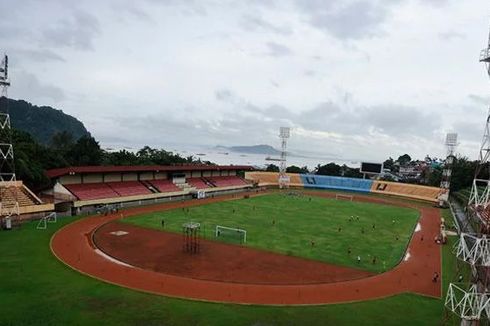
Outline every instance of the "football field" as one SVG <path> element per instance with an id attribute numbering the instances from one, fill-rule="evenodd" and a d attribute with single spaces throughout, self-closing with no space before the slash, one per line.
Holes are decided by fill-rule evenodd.
<path id="1" fill-rule="evenodd" d="M 331 199 L 304 195 L 289 195 L 276 193 L 247 199 L 239 199 L 181 209 L 146 214 L 123 219 L 125 223 L 172 232 L 181 232 L 183 223 L 192 221 L 201 223 L 201 235 L 206 239 L 236 243 L 260 249 L 339 265 L 359 268 L 374 272 L 381 272 L 393 268 L 401 259 L 416 225 L 419 214 L 415 209 L 380 204 Z M 227 231 L 225 237 L 220 230 L 220 236 L 216 236 L 216 225 L 246 230 L 246 243 L 243 243 L 243 234 L 236 231 Z"/>

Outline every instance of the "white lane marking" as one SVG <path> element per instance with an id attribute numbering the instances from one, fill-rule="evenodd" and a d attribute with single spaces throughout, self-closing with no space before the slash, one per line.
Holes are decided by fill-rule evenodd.
<path id="1" fill-rule="evenodd" d="M 134 266 L 127 264 L 112 257 L 106 254 L 100 250 L 99 249 L 95 249 L 95 252 L 104 258 L 110 261 L 123 266 L 134 268 Z"/>
<path id="2" fill-rule="evenodd" d="M 411 255 L 409 251 L 408 250 L 404 258 L 404 261 L 408 261 L 410 259 Z"/>
<path id="3" fill-rule="evenodd" d="M 121 236 L 129 234 L 127 233 L 129 232 L 119 230 L 117 231 L 110 232 L 110 234 L 117 236 Z"/>
<path id="4" fill-rule="evenodd" d="M 414 232 L 418 232 L 421 231 L 422 228 L 421 227 L 420 223 L 417 223 L 416 227 Z"/>

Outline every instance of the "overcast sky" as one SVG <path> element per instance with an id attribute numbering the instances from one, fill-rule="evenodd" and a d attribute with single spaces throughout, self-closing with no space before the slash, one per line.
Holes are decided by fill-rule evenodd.
<path id="1" fill-rule="evenodd" d="M 490 4 L 483 0 L 381 0 L 305 1 L 267 0 L 245 1 L 165 0 L 130 1 L 0 0 L 0 50 L 10 55 L 12 85 L 9 90 L 10 97 L 27 100 L 37 105 L 51 105 L 82 120 L 95 137 L 105 146 L 116 143 L 137 146 L 145 143 L 169 149 L 188 143 L 210 146 L 268 144 L 278 147 L 278 127 L 292 126 L 291 151 L 301 150 L 339 157 L 375 161 L 407 153 L 422 159 L 427 154 L 443 156 L 445 132 L 459 133 L 459 152 L 476 159 L 490 99 L 490 83 L 483 66 L 478 60 L 480 50 L 487 46 Z"/>

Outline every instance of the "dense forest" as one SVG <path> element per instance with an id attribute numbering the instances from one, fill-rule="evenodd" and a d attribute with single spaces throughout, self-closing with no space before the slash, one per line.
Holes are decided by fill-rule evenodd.
<path id="1" fill-rule="evenodd" d="M 56 133 L 69 132 L 75 140 L 81 137 L 90 135 L 83 123 L 74 117 L 64 113 L 61 111 L 48 106 L 35 106 L 28 102 L 21 100 L 8 99 L 4 97 L 0 97 L 0 112 L 6 112 L 8 108 L 12 127 L 27 132 L 37 141 L 43 144 L 48 144 Z"/>

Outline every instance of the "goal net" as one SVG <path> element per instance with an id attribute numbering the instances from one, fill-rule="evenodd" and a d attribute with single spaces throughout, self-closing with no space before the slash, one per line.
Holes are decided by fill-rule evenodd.
<path id="1" fill-rule="evenodd" d="M 56 223 L 57 221 L 57 216 L 56 212 L 54 212 L 42 217 L 39 221 L 37 225 L 36 229 L 40 229 L 44 230 L 47 229 L 47 223 Z"/>
<path id="2" fill-rule="evenodd" d="M 355 196 L 343 194 L 336 194 L 335 199 L 338 200 L 344 200 L 353 201 L 353 197 Z"/>
<path id="3" fill-rule="evenodd" d="M 222 240 L 226 241 L 242 243 L 246 243 L 246 234 L 247 234 L 246 230 L 241 229 L 239 228 L 235 228 L 217 225 L 215 230 L 215 234 L 216 238 L 220 238 Z"/>

